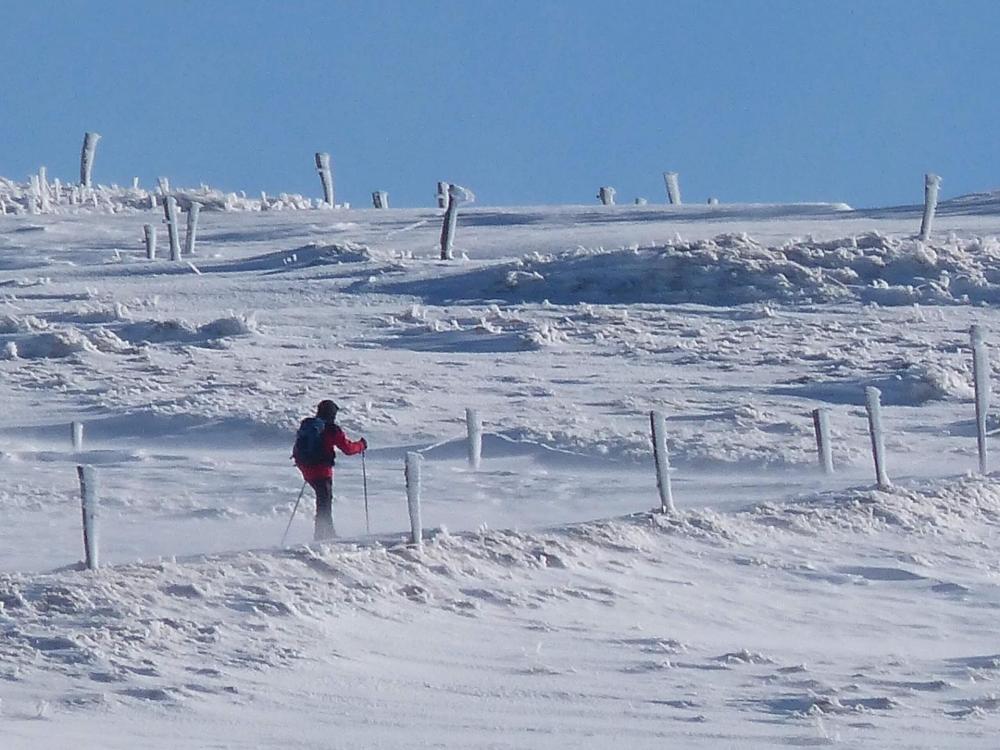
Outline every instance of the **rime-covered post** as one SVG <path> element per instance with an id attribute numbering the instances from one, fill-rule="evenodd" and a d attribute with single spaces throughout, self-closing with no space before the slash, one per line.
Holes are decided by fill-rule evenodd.
<path id="1" fill-rule="evenodd" d="M 143 226 L 147 260 L 152 260 L 156 258 L 156 250 L 157 232 L 156 227 L 150 224 L 144 224 Z"/>
<path id="2" fill-rule="evenodd" d="M 648 200 L 643 197 L 638 197 L 634 199 L 634 204 L 638 206 L 644 206 L 648 205 Z"/>
<path id="3" fill-rule="evenodd" d="M 819 408 L 812 411 L 819 462 L 825 474 L 830 475 L 834 473 L 832 454 L 832 446 L 829 427 L 829 409 Z"/>
<path id="4" fill-rule="evenodd" d="M 39 169 L 38 177 L 39 193 L 42 213 L 47 213 L 51 210 L 50 197 L 50 187 L 47 180 L 46 167 L 42 165 Z"/>
<path id="5" fill-rule="evenodd" d="M 877 484 L 881 488 L 892 486 L 886 473 L 885 460 L 884 433 L 882 424 L 880 399 L 881 395 L 880 389 L 873 387 L 865 387 L 866 406 Z"/>
<path id="6" fill-rule="evenodd" d="M 666 435 L 665 418 L 662 412 L 650 411 L 650 423 L 658 490 L 661 502 L 661 513 L 673 513 L 675 510 L 670 477 L 669 456 L 666 443 Z"/>
<path id="7" fill-rule="evenodd" d="M 177 224 L 177 206 L 176 199 L 172 196 L 167 196 L 164 201 L 164 207 L 165 221 L 167 225 L 170 250 L 170 261 L 176 261 L 180 260 L 181 252 L 180 253 L 179 234 Z"/>
<path id="8" fill-rule="evenodd" d="M 405 463 L 405 477 L 409 515 L 411 526 L 411 543 L 422 546 L 422 525 L 420 504 L 421 500 L 421 468 L 422 456 L 415 452 L 407 452 Z"/>
<path id="9" fill-rule="evenodd" d="M 184 254 L 189 255 L 193 255 L 195 251 L 196 235 L 200 211 L 202 207 L 201 203 L 194 201 L 190 205 L 187 213 L 186 232 Z"/>
<path id="10" fill-rule="evenodd" d="M 665 172 L 663 173 L 668 199 L 668 203 L 674 205 L 678 205 L 682 204 L 679 183 L 679 174 L 676 172 Z"/>
<path id="11" fill-rule="evenodd" d="M 972 325 L 970 329 L 970 335 L 973 354 L 973 370 L 975 390 L 975 405 L 977 429 L 979 465 L 980 473 L 986 475 L 988 471 L 986 432 L 986 424 L 991 394 L 991 370 L 987 348 L 984 339 L 982 330 L 979 325 Z"/>
<path id="12" fill-rule="evenodd" d="M 324 196 L 324 201 L 330 208 L 334 208 L 334 189 L 332 171 L 330 161 L 330 154 L 325 152 L 317 152 L 315 155 L 315 164 L 321 180 Z"/>
<path id="13" fill-rule="evenodd" d="M 468 462 L 472 469 L 478 471 L 481 465 L 482 445 L 482 422 L 478 411 L 467 407 L 466 412 L 466 418 L 468 445 Z"/>
<path id="14" fill-rule="evenodd" d="M 459 185 L 448 184 L 448 203 L 443 222 L 440 243 L 442 260 L 453 260 L 453 244 L 457 221 L 458 207 L 460 203 L 474 201 L 474 195 L 471 191 Z"/>
<path id="15" fill-rule="evenodd" d="M 928 240 L 930 236 L 938 199 L 938 194 L 941 180 L 940 176 L 932 173 L 925 174 L 925 200 L 924 209 L 919 238 L 924 241 Z"/>
<path id="16" fill-rule="evenodd" d="M 170 192 L 170 186 L 169 177 L 162 176 L 157 178 L 157 185 L 159 192 L 161 196 L 167 196 Z"/>
<path id="17" fill-rule="evenodd" d="M 77 465 L 77 471 L 80 487 L 85 559 L 86 567 L 90 570 L 98 570 L 99 562 L 98 507 L 98 490 L 95 472 L 91 466 Z"/>
<path id="18" fill-rule="evenodd" d="M 615 205 L 615 198 L 616 192 L 615 188 L 608 186 L 601 186 L 597 196 L 602 205 Z"/>
<path id="19" fill-rule="evenodd" d="M 707 201 L 707 204 L 711 206 L 715 206 L 719 205 L 719 201 L 718 198 L 714 197 L 709 197 Z"/>
<path id="20" fill-rule="evenodd" d="M 448 194 L 450 185 L 447 182 L 439 181 L 437 183 L 437 196 L 436 194 L 438 208 L 446 208 L 448 204 Z"/>
<path id="21" fill-rule="evenodd" d="M 389 209 L 389 201 L 388 192 L 384 191 L 374 191 L 372 194 L 373 207 L 377 209 Z"/>
<path id="22" fill-rule="evenodd" d="M 83 423 L 77 421 L 71 422 L 71 439 L 74 452 L 78 453 L 83 450 L 84 431 L 84 427 Z"/>
<path id="23" fill-rule="evenodd" d="M 28 215 L 34 215 L 38 213 L 37 195 L 38 191 L 38 175 L 31 175 L 29 189 L 26 194 L 26 207 Z"/>
<path id="24" fill-rule="evenodd" d="M 80 181 L 80 185 L 89 189 L 92 185 L 92 172 L 95 156 L 97 144 L 101 137 L 99 133 L 87 132 L 84 138 L 81 156 Z"/>

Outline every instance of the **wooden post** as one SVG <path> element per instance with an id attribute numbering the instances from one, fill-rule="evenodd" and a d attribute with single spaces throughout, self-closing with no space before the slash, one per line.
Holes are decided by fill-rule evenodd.
<path id="1" fill-rule="evenodd" d="M 161 196 L 167 196 L 170 192 L 170 183 L 168 177 L 161 176 L 157 178 L 157 184 L 158 190 Z"/>
<path id="2" fill-rule="evenodd" d="M 146 250 L 146 255 L 147 259 L 152 260 L 156 258 L 156 251 L 157 231 L 156 227 L 150 224 L 145 224 L 143 225 Z"/>
<path id="3" fill-rule="evenodd" d="M 829 429 L 829 410 L 824 408 L 819 408 L 812 411 L 819 462 L 825 474 L 830 475 L 834 473 L 834 469 L 832 455 L 832 446 Z"/>
<path id="4" fill-rule="evenodd" d="M 83 450 L 84 431 L 84 427 L 83 423 L 77 421 L 71 422 L 71 439 L 74 452 L 78 453 Z"/>
<path id="5" fill-rule="evenodd" d="M 923 216 L 920 231 L 919 239 L 925 241 L 929 239 L 932 229 L 932 225 L 935 214 L 938 199 L 938 195 L 941 179 L 938 175 L 931 173 L 925 174 L 925 200 Z"/>
<path id="6" fill-rule="evenodd" d="M 616 192 L 615 188 L 608 186 L 603 186 L 599 188 L 598 198 L 603 205 L 615 205 L 615 198 Z"/>
<path id="7" fill-rule="evenodd" d="M 468 441 L 468 462 L 472 469 L 478 471 L 481 465 L 482 443 L 482 423 L 478 411 L 467 407 L 466 412 L 467 433 Z"/>
<path id="8" fill-rule="evenodd" d="M 197 227 L 202 204 L 193 200 L 191 203 L 187 213 L 186 232 L 184 251 L 184 255 L 193 255 L 195 250 Z"/>
<path id="9" fill-rule="evenodd" d="M 411 542 L 418 546 L 422 546 L 422 525 L 420 504 L 421 500 L 421 470 L 422 456 L 415 452 L 407 452 L 405 463 L 405 476 L 408 506 L 411 528 Z"/>
<path id="10" fill-rule="evenodd" d="M 449 183 L 441 181 L 437 182 L 437 200 L 438 208 L 446 208 L 448 204 Z"/>
<path id="11" fill-rule="evenodd" d="M 456 229 L 458 208 L 460 203 L 474 201 L 474 194 L 469 190 L 459 185 L 452 184 L 448 186 L 448 203 L 443 222 L 440 243 L 442 260 L 453 260 L 453 243 Z"/>
<path id="12" fill-rule="evenodd" d="M 99 566 L 98 504 L 98 492 L 96 476 L 91 466 L 77 465 L 77 471 L 80 487 L 85 559 L 86 569 L 97 570 Z"/>
<path id="13" fill-rule="evenodd" d="M 677 172 L 664 172 L 663 175 L 666 187 L 668 198 L 668 203 L 674 205 L 680 205 L 682 201 L 679 185 L 679 176 Z"/>
<path id="14" fill-rule="evenodd" d="M 334 206 L 334 189 L 332 172 L 330 160 L 330 154 L 325 152 L 317 152 L 315 155 L 315 164 L 321 180 L 324 196 L 324 202 L 332 209 Z"/>
<path id="15" fill-rule="evenodd" d="M 662 513 L 674 513 L 676 509 L 674 503 L 670 476 L 669 457 L 666 442 L 665 416 L 662 412 L 650 411 L 650 422 L 658 491 L 660 497 Z"/>
<path id="16" fill-rule="evenodd" d="M 977 429 L 979 468 L 980 474 L 988 474 L 987 439 L 987 417 L 991 392 L 991 370 L 988 352 L 984 339 L 982 329 L 978 324 L 970 327 L 970 335 L 973 352 L 973 368 L 975 391 L 975 405 Z"/>
<path id="17" fill-rule="evenodd" d="M 891 484 L 886 472 L 885 461 L 884 434 L 881 416 L 880 390 L 874 387 L 865 387 L 866 406 L 877 484 L 880 489 L 890 488 Z"/>
<path id="18" fill-rule="evenodd" d="M 164 207 L 165 221 L 167 225 L 171 261 L 179 261 L 181 256 L 177 223 L 177 206 L 176 199 L 172 196 L 168 195 L 164 201 Z"/>
<path id="19" fill-rule="evenodd" d="M 372 193 L 373 207 L 377 209 L 389 209 L 389 196 L 387 191 L 376 191 Z"/>
<path id="20" fill-rule="evenodd" d="M 92 185 L 92 170 L 94 162 L 97 144 L 101 137 L 98 133 L 89 132 L 85 134 L 81 155 L 80 185 L 89 189 Z"/>

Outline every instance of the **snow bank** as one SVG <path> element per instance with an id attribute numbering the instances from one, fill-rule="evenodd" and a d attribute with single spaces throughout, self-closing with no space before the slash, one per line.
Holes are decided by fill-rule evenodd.
<path id="1" fill-rule="evenodd" d="M 764 246 L 745 234 L 723 234 L 712 239 L 610 251 L 582 249 L 554 255 L 532 255 L 513 262 L 438 279 L 385 284 L 392 289 L 437 301 L 501 298 L 511 300 L 563 303 L 693 303 L 714 306 L 775 302 L 789 304 L 853 301 L 886 305 L 1000 303 L 1000 243 L 993 237 L 929 243 L 871 233 L 832 241 L 796 240 L 775 246 Z"/>

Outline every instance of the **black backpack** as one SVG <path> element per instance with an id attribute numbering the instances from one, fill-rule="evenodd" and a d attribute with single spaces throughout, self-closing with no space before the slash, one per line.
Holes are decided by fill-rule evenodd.
<path id="1" fill-rule="evenodd" d="M 333 456 L 326 453 L 323 441 L 323 435 L 326 425 L 325 421 L 317 417 L 310 417 L 302 420 L 297 431 L 292 453 L 292 457 L 299 465 L 316 465 L 333 464 Z"/>

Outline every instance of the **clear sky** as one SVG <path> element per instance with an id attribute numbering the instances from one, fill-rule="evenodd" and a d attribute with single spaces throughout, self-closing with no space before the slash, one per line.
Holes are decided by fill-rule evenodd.
<path id="1" fill-rule="evenodd" d="M 685 200 L 760 201 L 845 201 L 859 207 L 922 201 L 922 174 L 930 169 L 943 175 L 943 196 L 1000 188 L 1000 3 L 996 0 L 826 0 L 502 0 L 232 1 L 210 0 L 8 0 L 0 10 L 0 175 L 23 180 L 43 163 L 51 175 L 76 178 L 83 131 L 101 132 L 94 177 L 97 182 L 127 184 L 135 174 L 147 185 L 166 174 L 174 184 L 321 195 L 312 155 L 319 149 L 332 153 L 338 199 L 369 206 L 371 190 L 388 190 L 393 206 L 431 206 L 438 179 L 467 184 L 484 204 L 591 203 L 599 185 L 616 186 L 620 201 L 664 199 L 663 170 L 679 171 Z"/>

